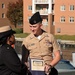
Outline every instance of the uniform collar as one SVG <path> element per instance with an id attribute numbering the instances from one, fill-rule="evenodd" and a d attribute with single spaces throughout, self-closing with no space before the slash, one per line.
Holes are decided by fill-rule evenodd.
<path id="1" fill-rule="evenodd" d="M 41 39 L 40 40 L 48 35 L 46 34 L 47 32 L 43 30 L 42 29 L 43 33 L 41 35 Z M 30 38 L 31 39 L 36 38 L 33 34 L 32 32 Z"/>

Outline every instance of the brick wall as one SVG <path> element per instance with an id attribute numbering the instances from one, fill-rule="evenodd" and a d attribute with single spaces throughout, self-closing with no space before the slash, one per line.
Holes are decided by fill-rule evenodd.
<path id="1" fill-rule="evenodd" d="M 72 53 L 75 52 L 75 50 L 62 50 L 63 55 L 63 59 L 69 60 L 72 61 Z"/>

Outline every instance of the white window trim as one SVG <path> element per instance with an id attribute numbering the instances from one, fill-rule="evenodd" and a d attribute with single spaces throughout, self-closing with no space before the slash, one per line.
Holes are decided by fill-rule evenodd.
<path id="1" fill-rule="evenodd" d="M 28 7 L 29 12 L 30 11 L 32 10 L 32 6 L 30 4 Z"/>
<path id="2" fill-rule="evenodd" d="M 5 18 L 5 13 L 2 13 L 2 18 Z"/>
<path id="3" fill-rule="evenodd" d="M 74 5 L 70 5 L 69 8 L 70 11 L 74 11 L 75 10 L 75 6 Z M 72 9 L 71 8 L 70 10 L 71 6 L 73 6 Z"/>
<path id="4" fill-rule="evenodd" d="M 61 5 L 60 8 L 61 11 L 65 11 L 66 9 L 65 5 Z"/>
<path id="5" fill-rule="evenodd" d="M 60 21 L 61 23 L 65 23 L 65 21 L 62 21 L 65 20 L 65 17 L 63 16 L 60 17 Z M 62 20 L 62 19 L 64 19 Z"/>
<path id="6" fill-rule="evenodd" d="M 69 21 L 70 23 L 74 23 L 74 21 L 70 21 L 71 20 L 73 19 L 74 20 L 74 17 L 69 17 Z M 71 18 L 72 18 L 72 19 Z"/>
<path id="7" fill-rule="evenodd" d="M 2 4 L 2 8 L 5 8 L 5 4 L 3 2 Z"/>

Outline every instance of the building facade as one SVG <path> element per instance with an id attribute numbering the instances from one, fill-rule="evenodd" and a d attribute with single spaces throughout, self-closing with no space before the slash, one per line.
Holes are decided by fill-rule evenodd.
<path id="1" fill-rule="evenodd" d="M 57 0 L 59 1 L 55 0 L 23 0 L 23 29 L 24 33 L 30 33 L 29 24 L 29 19 L 32 15 L 33 14 L 38 11 L 39 11 L 43 20 L 42 22 L 43 24 L 42 28 L 48 32 L 56 35 L 75 35 L 75 29 L 74 31 L 75 27 L 75 13 L 74 15 L 75 11 L 75 1 L 73 0 Z"/>
<path id="2" fill-rule="evenodd" d="M 0 26 L 10 25 L 11 26 L 14 28 L 14 24 L 13 26 L 7 18 L 6 15 L 7 11 L 7 7 L 10 1 L 11 2 L 15 2 L 19 0 L 0 0 Z"/>

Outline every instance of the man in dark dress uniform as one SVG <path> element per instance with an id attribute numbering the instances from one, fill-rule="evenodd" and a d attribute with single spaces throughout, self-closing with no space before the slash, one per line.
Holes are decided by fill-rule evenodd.
<path id="1" fill-rule="evenodd" d="M 27 70 L 24 64 L 24 68 L 18 56 L 17 57 L 17 52 L 16 54 L 14 47 L 13 49 L 12 45 L 15 44 L 15 36 L 14 38 L 15 31 L 12 30 L 10 26 L 3 26 L 5 27 L 0 27 L 0 75 L 26 75 L 27 71 L 26 73 Z"/>

